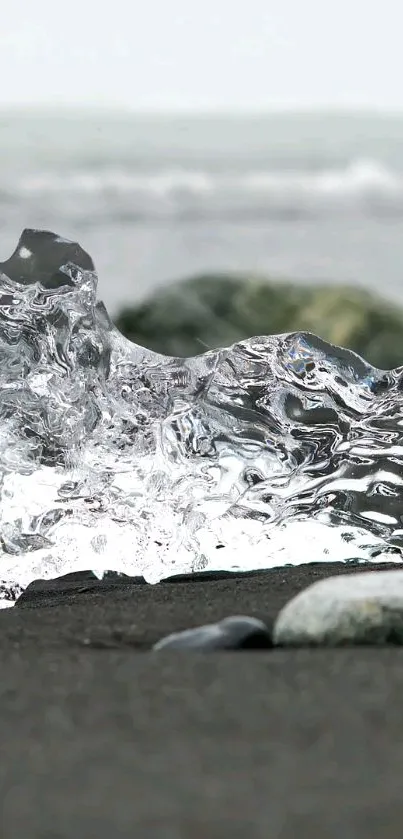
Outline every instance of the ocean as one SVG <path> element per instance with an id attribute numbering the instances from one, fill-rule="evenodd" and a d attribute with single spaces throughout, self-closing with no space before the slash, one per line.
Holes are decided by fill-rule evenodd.
<path id="1" fill-rule="evenodd" d="M 403 116 L 346 113 L 278 114 L 248 116 L 185 116 L 55 112 L 41 113 L 0 113 L 0 260 L 10 255 L 24 226 L 49 229 L 78 242 L 92 255 L 98 269 L 100 294 L 113 316 L 124 305 L 142 300 L 165 283 L 199 273 L 242 272 L 301 280 L 360 285 L 403 304 Z"/>

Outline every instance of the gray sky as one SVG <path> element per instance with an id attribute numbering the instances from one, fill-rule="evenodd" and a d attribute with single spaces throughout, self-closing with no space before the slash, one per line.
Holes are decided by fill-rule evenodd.
<path id="1" fill-rule="evenodd" d="M 255 109 L 272 107 L 351 106 L 403 109 L 403 3 L 399 0 L 115 0 L 102 6 L 100 0 L 69 0 L 65 4 L 48 0 L 13 0 L 2 5 L 0 37 L 0 106 L 28 103 L 113 105 L 141 109 Z"/>

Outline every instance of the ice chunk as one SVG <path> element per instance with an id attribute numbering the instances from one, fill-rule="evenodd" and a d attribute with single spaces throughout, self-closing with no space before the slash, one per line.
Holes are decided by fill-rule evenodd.
<path id="1" fill-rule="evenodd" d="M 24 231 L 12 258 L 0 264 L 0 563 L 0 598 L 27 585 L 34 577 L 49 577 L 85 567 L 100 573 L 110 568 L 156 581 L 173 574 L 210 569 L 243 570 L 319 560 L 400 558 L 403 541 L 402 510 L 403 493 L 402 368 L 387 372 L 375 369 L 355 354 L 304 333 L 254 338 L 191 359 L 166 358 L 129 342 L 114 327 L 103 305 L 96 300 L 97 277 L 91 258 L 78 246 L 48 232 Z"/>

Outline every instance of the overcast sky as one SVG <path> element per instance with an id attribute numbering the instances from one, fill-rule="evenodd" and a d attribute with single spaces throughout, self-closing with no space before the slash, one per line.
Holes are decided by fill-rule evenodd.
<path id="1" fill-rule="evenodd" d="M 84 104 L 129 107 L 135 109 L 256 109 L 273 107 L 352 106 L 403 109 L 403 0 L 115 0 L 102 6 L 100 0 L 69 0 L 65 4 L 49 0 L 13 0 L 2 5 L 0 23 L 0 105 L 27 104 Z"/>

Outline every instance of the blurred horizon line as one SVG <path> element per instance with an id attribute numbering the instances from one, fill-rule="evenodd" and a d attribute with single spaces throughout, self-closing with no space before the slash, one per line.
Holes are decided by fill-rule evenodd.
<path id="1" fill-rule="evenodd" d="M 403 118 L 403 107 L 391 109 L 378 106 L 354 105 L 312 105 L 306 106 L 285 104 L 261 107 L 245 108 L 228 107 L 224 108 L 203 108 L 185 107 L 179 108 L 131 107 L 120 104 L 76 103 L 31 103 L 0 104 L 0 118 L 16 116 L 59 116 L 89 118 L 96 116 L 144 118 L 210 118 L 247 119 L 260 118 L 293 117 L 303 116 L 308 117 L 334 117 Z"/>

